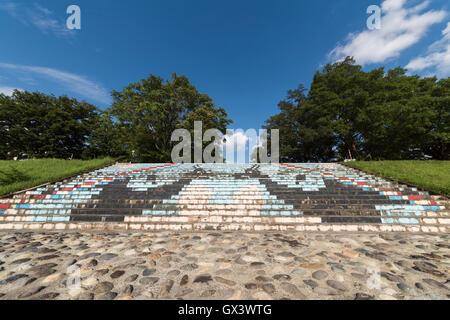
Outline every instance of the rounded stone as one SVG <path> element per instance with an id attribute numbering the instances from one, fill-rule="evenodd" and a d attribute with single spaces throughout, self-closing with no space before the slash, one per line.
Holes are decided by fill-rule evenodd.
<path id="1" fill-rule="evenodd" d="M 99 300 L 114 300 L 117 296 L 118 294 L 115 292 L 108 292 L 103 295 L 99 297 Z"/>
<path id="2" fill-rule="evenodd" d="M 190 288 L 182 288 L 184 289 L 180 289 L 175 295 L 175 297 L 179 298 L 191 293 L 195 291 L 194 290 Z"/>
<path id="3" fill-rule="evenodd" d="M 236 282 L 217 276 L 214 279 L 216 282 L 224 284 L 228 286 L 232 286 L 236 285 Z"/>
<path id="4" fill-rule="evenodd" d="M 292 278 L 289 275 L 285 274 L 276 274 L 278 275 L 274 275 L 272 278 L 276 280 L 282 281 L 283 280 L 289 280 Z"/>
<path id="5" fill-rule="evenodd" d="M 144 277 L 139 280 L 139 283 L 145 285 L 152 285 L 158 282 L 159 280 L 159 278 L 155 277 Z"/>
<path id="6" fill-rule="evenodd" d="M 313 278 L 317 280 L 322 280 L 328 277 L 328 273 L 327 272 L 322 270 L 317 270 L 319 271 L 315 271 L 312 275 Z"/>
<path id="7" fill-rule="evenodd" d="M 254 283 L 247 283 L 244 285 L 246 289 L 251 290 L 253 290 L 257 289 L 257 285 Z"/>
<path id="8" fill-rule="evenodd" d="M 133 285 L 128 285 L 124 288 L 123 293 L 128 296 L 131 295 L 134 290 L 134 289 Z"/>
<path id="9" fill-rule="evenodd" d="M 288 293 L 294 297 L 298 299 L 305 299 L 306 297 L 294 284 L 286 282 L 282 282 L 280 285 L 281 289 Z"/>
<path id="10" fill-rule="evenodd" d="M 249 265 L 252 267 L 257 268 L 263 267 L 265 264 L 266 263 L 260 262 L 253 262 Z"/>
<path id="11" fill-rule="evenodd" d="M 48 255 L 37 258 L 37 260 L 45 261 L 47 260 L 51 260 L 59 257 L 59 255 L 51 254 L 53 255 Z"/>
<path id="12" fill-rule="evenodd" d="M 126 271 L 118 270 L 114 272 L 109 276 L 113 279 L 116 279 L 122 276 L 125 272 Z"/>
<path id="13" fill-rule="evenodd" d="M 77 260 L 75 259 L 68 259 L 62 266 L 64 267 L 62 268 L 67 268 L 71 266 L 77 262 Z"/>
<path id="14" fill-rule="evenodd" d="M 404 283 L 398 283 L 397 286 L 398 288 L 404 292 L 405 292 L 409 294 L 413 294 L 414 292 L 414 290 L 409 286 Z"/>
<path id="15" fill-rule="evenodd" d="M 168 272 L 167 275 L 169 277 L 174 277 L 178 276 L 181 272 L 178 270 L 172 270 Z"/>
<path id="16" fill-rule="evenodd" d="M 423 286 L 424 285 L 418 282 L 416 284 L 415 282 L 415 287 L 423 291 L 426 291 L 426 288 Z"/>
<path id="17" fill-rule="evenodd" d="M 319 285 L 313 280 L 303 280 L 304 283 L 313 289 L 317 287 Z"/>
<path id="18" fill-rule="evenodd" d="M 94 267 L 98 265 L 98 261 L 96 259 L 92 259 L 92 261 L 91 259 L 87 265 L 87 267 Z"/>
<path id="19" fill-rule="evenodd" d="M 170 293 L 171 290 L 174 284 L 174 281 L 169 279 L 165 281 L 160 290 L 159 296 L 162 297 Z"/>
<path id="20" fill-rule="evenodd" d="M 275 292 L 276 290 L 274 285 L 269 283 L 270 284 L 264 284 L 262 287 L 262 288 L 266 293 L 271 294 Z"/>
<path id="21" fill-rule="evenodd" d="M 374 297 L 369 295 L 365 293 L 356 293 L 354 300 L 374 300 Z"/>
<path id="22" fill-rule="evenodd" d="M 212 279 L 211 275 L 207 274 L 203 275 L 201 275 L 196 277 L 193 282 L 196 283 L 209 283 L 207 282 L 212 281 Z"/>
<path id="23" fill-rule="evenodd" d="M 46 264 L 41 265 L 33 267 L 28 271 L 36 278 L 46 277 L 56 272 L 57 271 L 52 268 L 58 265 L 54 263 L 48 263 Z"/>
<path id="24" fill-rule="evenodd" d="M 256 281 L 261 282 L 268 282 L 273 281 L 269 278 L 264 276 L 259 276 L 255 278 Z"/>
<path id="25" fill-rule="evenodd" d="M 295 255 L 290 252 L 280 252 L 282 253 L 278 253 L 277 256 L 279 256 L 289 258 L 295 257 Z"/>
<path id="26" fill-rule="evenodd" d="M 198 265 L 196 264 L 187 264 L 180 267 L 183 270 L 188 271 L 192 271 L 198 268 Z"/>
<path id="27" fill-rule="evenodd" d="M 99 260 L 110 260 L 118 256 L 119 255 L 111 253 L 108 253 L 104 254 L 98 257 Z"/>
<path id="28" fill-rule="evenodd" d="M 296 269 L 295 269 L 290 273 L 297 275 L 304 275 L 308 272 L 306 270 Z"/>
<path id="29" fill-rule="evenodd" d="M 50 300 L 54 299 L 60 295 L 59 293 L 53 292 L 48 292 L 50 293 L 43 294 L 43 295 L 39 297 L 39 299 L 44 300 Z"/>
<path id="30" fill-rule="evenodd" d="M 100 283 L 99 283 L 94 287 L 93 292 L 96 294 L 106 293 L 114 288 L 114 285 L 110 282 L 102 282 Z"/>
<path id="31" fill-rule="evenodd" d="M 98 256 L 100 256 L 100 253 L 99 253 L 93 252 L 95 253 L 90 253 L 82 255 L 83 256 L 78 257 L 78 261 L 84 260 L 90 258 Z"/>
<path id="32" fill-rule="evenodd" d="M 155 273 L 156 271 L 156 269 L 145 269 L 143 272 L 143 276 L 149 276 Z"/>
<path id="33" fill-rule="evenodd" d="M 184 275 L 180 281 L 180 286 L 182 286 L 186 285 L 189 281 L 189 277 L 188 275 Z"/>
<path id="34" fill-rule="evenodd" d="M 128 276 L 125 280 L 125 282 L 134 282 L 138 277 L 138 275 L 136 274 L 135 274 Z"/>
<path id="35" fill-rule="evenodd" d="M 40 286 L 31 289 L 25 292 L 18 296 L 18 298 L 22 299 L 23 298 L 27 298 L 34 295 L 38 293 L 46 288 L 45 286 Z"/>
<path id="36" fill-rule="evenodd" d="M 213 296 L 216 292 L 216 290 L 212 289 L 208 290 L 206 290 L 202 292 L 200 296 L 203 297 L 209 297 Z"/>
<path id="37" fill-rule="evenodd" d="M 31 260 L 31 258 L 22 258 L 24 259 L 19 259 L 14 261 L 10 263 L 11 265 L 18 264 L 22 264 L 27 262 Z"/>
<path id="38" fill-rule="evenodd" d="M 340 282 L 333 280 L 327 280 L 327 285 L 337 290 L 343 291 L 347 291 L 347 288 Z"/>

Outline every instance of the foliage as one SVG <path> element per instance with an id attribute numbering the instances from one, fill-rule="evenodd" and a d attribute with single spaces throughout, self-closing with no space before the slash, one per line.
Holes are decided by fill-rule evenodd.
<path id="1" fill-rule="evenodd" d="M 126 151 L 130 158 L 139 162 L 170 162 L 172 149 L 175 143 L 171 141 L 173 130 L 182 128 L 192 130 L 194 121 L 203 121 L 203 129 L 214 128 L 224 130 L 231 120 L 227 119 L 227 114 L 223 108 L 216 108 L 212 100 L 208 95 L 199 93 L 195 87 L 190 83 L 187 77 L 173 74 L 171 80 L 165 81 L 161 78 L 153 75 L 136 83 L 130 84 L 121 91 L 113 91 L 114 102 L 111 107 L 110 114 L 117 120 L 120 134 L 120 143 Z"/>
<path id="2" fill-rule="evenodd" d="M 350 158 L 362 160 L 403 159 L 424 159 L 431 158 L 443 160 L 449 160 L 450 134 L 450 79 L 422 78 L 416 75 L 406 75 L 406 70 L 399 68 L 386 72 L 381 68 L 366 72 L 350 57 L 343 61 L 326 65 L 321 72 L 315 74 L 310 91 L 306 94 L 306 89 L 302 86 L 295 90 L 288 92 L 287 98 L 279 103 L 280 113 L 266 120 L 266 129 L 280 129 L 280 153 L 281 161 L 290 162 L 310 162 L 339 160 Z"/>
<path id="3" fill-rule="evenodd" d="M 136 83 L 130 84 L 121 91 L 113 91 L 114 102 L 111 107 L 103 111 L 90 104 L 63 96 L 57 97 L 36 92 L 15 91 L 11 97 L 0 94 L 0 159 L 27 159 L 34 158 L 89 159 L 108 156 L 143 162 L 170 162 L 173 144 L 170 137 L 175 129 L 182 128 L 193 130 L 194 121 L 203 121 L 203 131 L 214 127 L 225 133 L 227 125 L 232 122 L 223 108 L 217 108 L 208 95 L 199 93 L 186 77 L 173 74 L 171 80 L 167 81 L 153 75 Z"/>
<path id="4" fill-rule="evenodd" d="M 96 107 L 85 102 L 80 102 L 75 99 L 71 99 L 65 96 L 57 97 L 36 92 L 18 91 L 16 90 L 11 97 L 0 95 L 0 159 L 27 158 L 80 158 L 82 154 L 88 147 L 87 138 L 95 124 L 98 114 Z"/>

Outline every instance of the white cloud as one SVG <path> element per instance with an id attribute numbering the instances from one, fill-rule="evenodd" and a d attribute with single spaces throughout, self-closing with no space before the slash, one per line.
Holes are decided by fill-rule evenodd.
<path id="1" fill-rule="evenodd" d="M 239 151 L 245 151 L 247 148 L 247 143 L 249 142 L 250 138 L 250 137 L 245 134 L 245 133 L 241 131 L 238 131 L 232 135 L 226 135 L 225 134 L 224 139 L 226 139 L 226 143 L 223 145 L 228 148 Z"/>
<path id="2" fill-rule="evenodd" d="M 367 30 L 354 34 L 350 34 L 344 45 L 339 45 L 330 52 L 330 59 L 339 60 L 352 55 L 359 64 L 381 63 L 392 58 L 398 57 L 402 51 L 419 42 L 426 34 L 429 28 L 435 24 L 443 21 L 447 13 L 445 10 L 431 10 L 423 12 L 428 5 L 430 1 L 424 1 L 413 7 L 405 8 L 406 0 L 385 0 L 382 4 L 381 30 Z"/>
<path id="3" fill-rule="evenodd" d="M 63 16 L 58 19 L 53 16 L 53 12 L 48 9 L 37 4 L 19 4 L 7 1 L 9 2 L 0 3 L 0 10 L 4 11 L 24 25 L 30 26 L 31 25 L 37 28 L 45 34 L 51 33 L 59 37 L 72 37 L 76 32 L 67 28 Z"/>
<path id="4" fill-rule="evenodd" d="M 35 76 L 47 79 L 56 83 L 64 87 L 67 91 L 75 93 L 87 98 L 90 98 L 98 102 L 107 104 L 111 102 L 111 99 L 108 91 L 103 86 L 88 79 L 82 76 L 51 68 L 35 66 L 30 66 L 10 64 L 0 62 L 0 68 L 14 71 L 20 76 Z"/>
<path id="5" fill-rule="evenodd" d="M 443 36 L 441 40 L 435 42 L 429 46 L 427 55 L 418 57 L 410 61 L 406 68 L 410 70 L 421 71 L 427 69 L 434 69 L 436 75 L 440 77 L 448 77 L 450 74 L 450 22 L 448 22 L 447 26 L 442 32 Z"/>
<path id="6" fill-rule="evenodd" d="M 260 147 L 262 143 L 261 139 L 264 137 L 259 130 L 251 129 L 244 132 L 242 129 L 235 130 L 230 134 L 224 135 L 225 142 L 221 146 L 223 149 L 223 153 L 225 157 L 227 162 L 231 162 L 244 163 L 250 161 L 253 154 L 256 148 Z"/>
<path id="7" fill-rule="evenodd" d="M 9 87 L 0 87 L 0 94 L 3 94 L 7 96 L 11 96 L 13 94 L 14 90 L 24 91 L 22 90 L 24 89 Z"/>

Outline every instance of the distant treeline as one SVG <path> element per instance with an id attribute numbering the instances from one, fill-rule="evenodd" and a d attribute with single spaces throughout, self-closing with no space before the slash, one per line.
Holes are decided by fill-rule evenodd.
<path id="1" fill-rule="evenodd" d="M 433 159 L 448 160 L 450 141 L 450 80 L 406 75 L 406 70 L 399 68 L 387 71 L 381 68 L 366 72 L 350 58 L 344 61 L 327 65 L 315 74 L 309 92 L 301 85 L 295 90 L 288 91 L 287 98 L 279 103 L 280 113 L 267 120 L 265 129 L 280 129 L 280 162 L 316 162 L 342 160 L 350 157 L 360 160 Z M 208 95 L 199 93 L 186 77 L 173 74 L 169 81 L 152 75 L 119 91 L 112 91 L 113 103 L 107 110 L 101 110 L 91 104 L 64 96 L 57 97 L 36 92 L 15 91 L 11 97 L 0 94 L 0 159 L 51 158 L 66 158 L 88 159 L 106 156 L 116 157 L 139 162 L 170 162 L 172 148 L 177 142 L 171 142 L 172 131 L 182 128 L 193 132 L 194 121 L 203 121 L 203 131 L 217 127 L 223 134 L 231 121 L 223 108 L 217 107 Z"/>

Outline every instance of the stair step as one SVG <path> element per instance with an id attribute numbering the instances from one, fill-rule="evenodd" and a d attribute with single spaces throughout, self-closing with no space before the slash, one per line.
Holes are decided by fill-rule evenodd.
<path id="1" fill-rule="evenodd" d="M 66 230 L 70 231 L 103 230 L 117 231 L 121 230 L 138 231 L 228 231 L 263 232 L 276 232 L 285 231 L 308 232 L 371 232 L 375 233 L 384 232 L 434 233 L 450 233 L 450 228 L 446 226 L 413 226 L 400 224 L 394 225 L 352 224 L 324 224 L 310 225 L 268 224 L 257 224 L 235 223 L 226 224 L 214 223 L 149 223 L 89 222 L 77 223 L 52 223 L 47 222 L 43 223 L 0 223 L 0 230 L 34 230 L 59 231 Z"/>
<path id="2" fill-rule="evenodd" d="M 428 225 L 450 225 L 450 216 L 445 218 L 410 217 L 406 218 L 398 217 L 376 217 L 364 216 L 360 217 L 350 216 L 329 216 L 325 215 L 309 216 L 296 216 L 256 215 L 252 216 L 248 215 L 244 216 L 210 215 L 199 215 L 195 214 L 189 215 L 180 215 L 176 214 L 170 215 L 128 215 L 107 214 L 103 215 L 89 215 L 90 219 L 102 221 L 103 220 L 111 220 L 129 222 L 171 222 L 175 223 L 196 222 L 212 222 L 237 223 L 241 222 L 252 223 L 280 223 L 303 224 L 320 224 L 325 221 L 329 222 L 331 221 L 336 224 L 347 223 L 366 223 L 370 220 L 370 223 L 379 224 L 383 223 L 388 224 L 395 224 L 402 220 L 404 224 L 418 224 L 422 223 Z M 6 215 L 0 216 L 0 222 L 64 222 L 77 221 L 77 219 L 86 218 L 86 216 L 81 214 L 63 215 L 58 215 L 49 214 L 45 215 Z"/>
<path id="3" fill-rule="evenodd" d="M 406 208 L 390 208 L 368 209 L 353 209 L 328 208 L 324 209 L 292 206 L 291 207 L 285 206 L 284 208 L 281 206 L 271 208 L 267 206 L 253 206 L 237 205 L 236 208 L 225 207 L 225 205 L 209 206 L 205 206 L 193 205 L 189 207 L 185 206 L 157 206 L 150 208 L 143 208 L 138 206 L 125 208 L 111 207 L 101 207 L 99 208 L 78 206 L 78 208 L 46 207 L 40 205 L 39 207 L 18 209 L 1 209 L 0 214 L 24 214 L 45 213 L 51 211 L 57 211 L 63 213 L 67 213 L 81 211 L 88 213 L 102 212 L 101 213 L 110 211 L 117 212 L 121 212 L 125 214 L 129 212 L 139 214 L 144 212 L 159 211 L 192 211 L 219 212 L 222 214 L 231 213 L 229 214 L 244 212 L 286 212 L 294 214 L 300 211 L 306 214 L 324 213 L 331 214 L 341 214 L 345 213 L 378 215 L 383 214 L 402 214 L 417 215 L 427 211 L 431 214 L 448 214 L 449 210 L 435 210 L 431 207 L 426 209 L 419 209 L 414 206 L 410 209 Z"/>
<path id="4" fill-rule="evenodd" d="M 78 230 L 82 229 L 165 230 L 227 230 L 278 231 L 283 230 L 318 231 L 415 232 L 447 232 L 450 224 L 450 208 L 448 199 L 429 195 L 425 192 L 336 164 L 268 164 L 264 165 L 248 164 L 129 164 L 112 166 L 19 194 L 7 199 L 0 199 L 0 229 L 13 229 Z"/>

